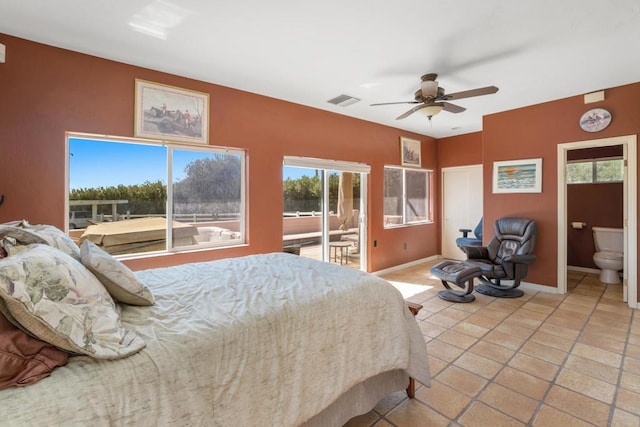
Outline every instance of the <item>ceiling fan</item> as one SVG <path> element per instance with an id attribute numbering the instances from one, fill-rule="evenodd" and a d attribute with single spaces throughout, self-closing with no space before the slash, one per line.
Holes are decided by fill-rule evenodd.
<path id="1" fill-rule="evenodd" d="M 396 118 L 398 120 L 405 118 L 417 111 L 424 109 L 430 121 L 432 117 L 443 110 L 453 113 L 460 113 L 467 109 L 446 101 L 492 94 L 498 91 L 497 87 L 491 86 L 464 91 L 449 94 L 445 94 L 445 89 L 438 85 L 436 73 L 429 73 L 421 76 L 421 87 L 415 93 L 415 101 L 381 103 L 371 104 L 371 106 L 402 104 L 419 104 Z"/>

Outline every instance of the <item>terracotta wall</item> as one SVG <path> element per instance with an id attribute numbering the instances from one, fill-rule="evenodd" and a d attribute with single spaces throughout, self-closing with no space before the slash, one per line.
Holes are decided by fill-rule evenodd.
<path id="1" fill-rule="evenodd" d="M 529 217 L 537 221 L 539 230 L 536 252 L 537 261 L 530 269 L 526 281 L 556 287 L 557 283 L 557 242 L 558 238 L 557 215 L 557 144 L 640 133 L 640 83 L 605 90 L 605 101 L 585 105 L 582 95 L 487 116 L 483 119 L 484 216 L 487 224 L 493 223 L 497 218 L 508 215 Z M 534 194 L 492 194 L 492 166 L 494 161 L 520 159 L 543 158 L 542 193 Z M 584 112 L 595 107 L 607 108 L 614 118 L 608 128 L 596 133 L 583 132 L 578 125 L 579 118 Z M 492 230 L 485 227 L 485 234 L 489 239 L 493 234 Z"/>
<path id="2" fill-rule="evenodd" d="M 438 150 L 438 155 L 439 167 L 443 168 L 461 166 L 477 165 L 482 163 L 482 132 L 474 132 L 468 134 L 440 139 L 437 144 Z"/>
<path id="3" fill-rule="evenodd" d="M 369 270 L 374 271 L 439 254 L 437 224 L 432 224 L 383 230 L 382 206 L 383 166 L 400 164 L 399 137 L 405 136 L 422 141 L 423 167 L 437 169 L 437 145 L 434 139 L 324 111 L 190 79 L 60 49 L 0 34 L 0 43 L 6 44 L 7 60 L 0 68 L 0 142 L 2 146 L 0 165 L 4 178 L 0 187 L 0 194 L 5 194 L 5 202 L 0 208 L 0 222 L 24 218 L 33 223 L 49 223 L 62 228 L 65 224 L 65 132 L 69 131 L 129 137 L 133 135 L 134 113 L 134 80 L 138 78 L 208 93 L 211 100 L 210 141 L 212 145 L 242 148 L 248 151 L 248 245 L 244 247 L 146 258 L 127 262 L 136 269 L 281 250 L 282 240 L 282 159 L 284 155 L 313 157 L 366 163 L 372 166 L 368 196 L 369 250 Z"/>

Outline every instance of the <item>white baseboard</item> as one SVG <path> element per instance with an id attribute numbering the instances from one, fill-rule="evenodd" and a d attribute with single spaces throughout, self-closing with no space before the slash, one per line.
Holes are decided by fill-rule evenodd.
<path id="1" fill-rule="evenodd" d="M 544 285 L 521 281 L 520 285 L 519 287 L 531 290 L 536 291 L 554 294 L 559 294 L 558 288 Z"/>
<path id="2" fill-rule="evenodd" d="M 567 265 L 567 270 L 576 271 L 586 273 L 596 274 L 600 274 L 600 270 L 598 269 L 581 267 L 577 266 L 571 266 Z"/>
<path id="3" fill-rule="evenodd" d="M 385 269 L 373 272 L 371 274 L 378 275 L 382 275 L 390 273 L 399 270 L 417 265 L 428 262 L 443 258 L 439 255 L 435 255 L 429 257 L 413 261 L 403 264 L 395 266 Z"/>

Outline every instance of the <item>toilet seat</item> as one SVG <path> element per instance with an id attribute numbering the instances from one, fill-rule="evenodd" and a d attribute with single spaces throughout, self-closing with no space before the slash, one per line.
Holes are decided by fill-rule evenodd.
<path id="1" fill-rule="evenodd" d="M 615 260 L 619 260 L 623 259 L 623 255 L 624 256 L 622 252 L 610 251 L 604 251 L 600 252 L 596 252 L 595 255 L 596 256 L 602 259 Z"/>

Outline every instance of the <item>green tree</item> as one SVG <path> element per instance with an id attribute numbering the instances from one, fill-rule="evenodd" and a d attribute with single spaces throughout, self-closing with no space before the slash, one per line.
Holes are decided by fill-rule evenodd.
<path id="1" fill-rule="evenodd" d="M 188 164 L 185 168 L 186 177 L 174 183 L 174 202 L 185 203 L 206 203 L 236 201 L 241 198 L 241 158 L 237 155 L 214 154 L 212 157 L 196 160 Z"/>

